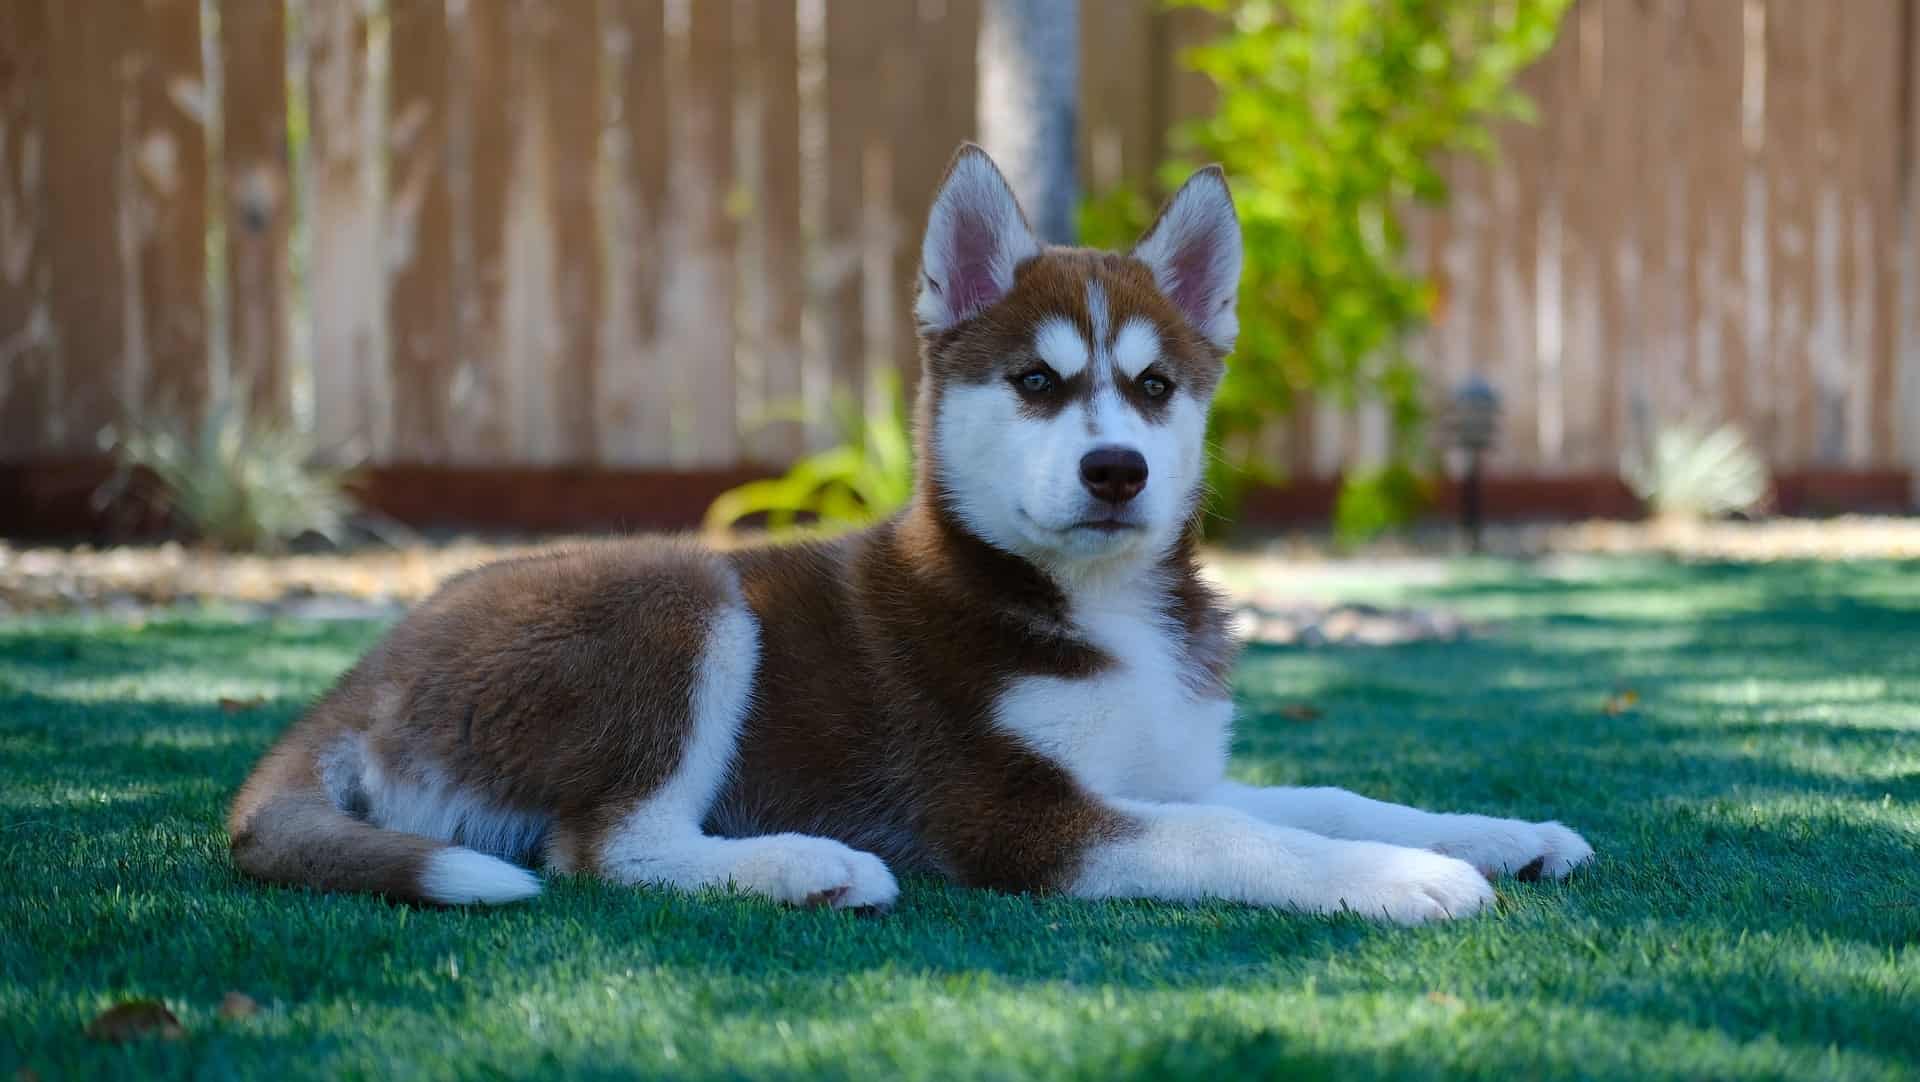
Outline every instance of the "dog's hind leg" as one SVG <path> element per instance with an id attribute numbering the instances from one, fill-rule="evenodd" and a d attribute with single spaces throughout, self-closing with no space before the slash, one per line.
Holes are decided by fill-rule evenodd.
<path id="1" fill-rule="evenodd" d="M 788 904 L 880 909 L 892 904 L 899 893 L 894 878 L 880 858 L 823 837 L 793 834 L 724 839 L 704 833 L 701 824 L 725 783 L 735 757 L 741 727 L 751 702 L 760 646 L 757 622 L 745 605 L 735 602 L 715 613 L 690 699 L 690 725 L 680 762 L 664 784 L 621 811 L 598 813 L 599 824 L 583 832 L 582 868 L 619 883 L 660 885 L 689 890 L 726 885 Z"/>
<path id="2" fill-rule="evenodd" d="M 1254 787 L 1226 781 L 1201 798 L 1208 803 L 1237 809 L 1270 823 L 1300 829 L 1333 838 L 1382 842 L 1439 852 L 1466 861 L 1488 875 L 1511 874 L 1526 878 L 1561 878 L 1591 858 L 1594 849 L 1578 834 L 1557 822 L 1534 822 L 1468 814 L 1440 814 L 1375 800 L 1338 788 Z"/>

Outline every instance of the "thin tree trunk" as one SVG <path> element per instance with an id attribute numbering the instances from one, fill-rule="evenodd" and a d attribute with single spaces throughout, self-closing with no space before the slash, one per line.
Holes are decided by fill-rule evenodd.
<path id="1" fill-rule="evenodd" d="M 1078 196 L 1077 143 L 1079 63 L 1079 0 L 984 0 L 978 49 L 980 134 L 984 145 L 1003 169 L 1038 235 L 1048 243 L 1071 244 L 1075 238 L 1074 214 Z"/>

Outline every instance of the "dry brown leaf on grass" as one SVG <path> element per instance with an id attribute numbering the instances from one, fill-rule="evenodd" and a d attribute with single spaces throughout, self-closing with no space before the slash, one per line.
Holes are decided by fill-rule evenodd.
<path id="1" fill-rule="evenodd" d="M 175 1015 L 162 1003 L 156 1000 L 132 1000 L 115 1005 L 94 1018 L 85 1029 L 86 1035 L 92 1039 L 111 1042 L 121 1042 L 153 1036 L 168 1040 L 177 1040 L 185 1035 L 184 1029 Z"/>
<path id="2" fill-rule="evenodd" d="M 266 701 L 264 695 L 245 698 L 221 697 L 218 701 L 219 708 L 226 713 L 235 713 L 252 710 L 263 705 Z"/>
<path id="3" fill-rule="evenodd" d="M 1288 720 L 1303 723 L 1317 720 L 1323 716 L 1323 711 L 1311 704 L 1302 702 L 1285 704 L 1279 710 L 1280 715 Z"/>
<path id="4" fill-rule="evenodd" d="M 244 1019 L 255 1015 L 260 1009 L 256 1000 L 244 993 L 237 991 L 229 991 L 224 997 L 218 1010 L 218 1016 L 222 1019 L 231 1021 Z"/>
<path id="5" fill-rule="evenodd" d="M 1617 716 L 1635 708 L 1640 700 L 1637 692 L 1632 689 L 1623 689 L 1616 692 L 1607 699 L 1603 707 L 1605 713 L 1609 716 Z"/>

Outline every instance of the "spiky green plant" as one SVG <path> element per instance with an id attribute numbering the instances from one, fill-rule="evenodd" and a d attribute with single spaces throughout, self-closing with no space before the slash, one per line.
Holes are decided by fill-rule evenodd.
<path id="1" fill-rule="evenodd" d="M 1765 498 L 1771 485 L 1767 466 L 1739 429 L 1727 424 L 1712 428 L 1696 424 L 1682 423 L 1659 428 L 1645 446 L 1629 448 L 1622 461 L 1622 476 L 1630 488 L 1659 520 L 1698 520 L 1751 510 Z"/>
<path id="2" fill-rule="evenodd" d="M 112 446 L 118 470 L 103 495 L 110 498 L 126 491 L 138 474 L 145 472 L 158 486 L 162 502 L 199 541 L 232 551 L 274 550 L 308 532 L 337 540 L 354 505 L 346 488 L 347 470 L 319 464 L 315 438 L 288 421 L 258 417 L 248 407 L 245 389 L 231 389 L 217 398 L 197 423 L 170 417 L 140 423 Z"/>
<path id="3" fill-rule="evenodd" d="M 727 533 L 752 516 L 764 516 L 766 528 L 773 533 L 838 532 L 880 520 L 904 505 L 910 497 L 913 479 L 913 457 L 909 422 L 899 379 L 893 372 L 883 372 L 876 377 L 875 408 L 863 409 L 848 394 L 838 397 L 833 407 L 842 442 L 799 459 L 782 476 L 750 482 L 723 493 L 709 506 L 704 523 L 709 532 Z"/>

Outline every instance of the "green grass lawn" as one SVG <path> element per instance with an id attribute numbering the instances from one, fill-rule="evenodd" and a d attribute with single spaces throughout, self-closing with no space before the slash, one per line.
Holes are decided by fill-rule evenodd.
<path id="1" fill-rule="evenodd" d="M 1443 926 L 1408 930 L 1220 906 L 1104 904 L 990 895 L 909 879 L 898 910 L 879 919 L 559 880 L 535 903 L 499 911 L 432 911 L 255 886 L 237 879 L 226 859 L 221 811 L 256 754 L 380 629 L 366 624 L 243 625 L 208 616 L 135 626 L 66 618 L 0 625 L 0 1071 L 28 1065 L 42 1077 L 440 1078 L 544 1075 L 750 1077 L 1323 1077 L 1914 1078 L 1920 1058 L 1920 564 L 1710 566 L 1598 561 L 1549 575 L 1511 564 L 1467 564 L 1443 587 L 1358 583 L 1369 594 L 1449 607 L 1497 626 L 1478 641 L 1381 649 L 1254 649 L 1240 668 L 1239 775 L 1267 783 L 1332 782 L 1405 803 L 1568 821 L 1599 848 L 1597 863 L 1567 884 L 1504 884 L 1498 913 Z M 164 999 L 186 1026 L 184 1039 L 109 1046 L 81 1035 L 101 1009 L 136 996 Z M 223 1021 L 215 1008 L 234 989 L 262 1004 L 254 1017 Z M 1610 714 L 1608 697 L 1628 688 L 1638 705 Z"/>

